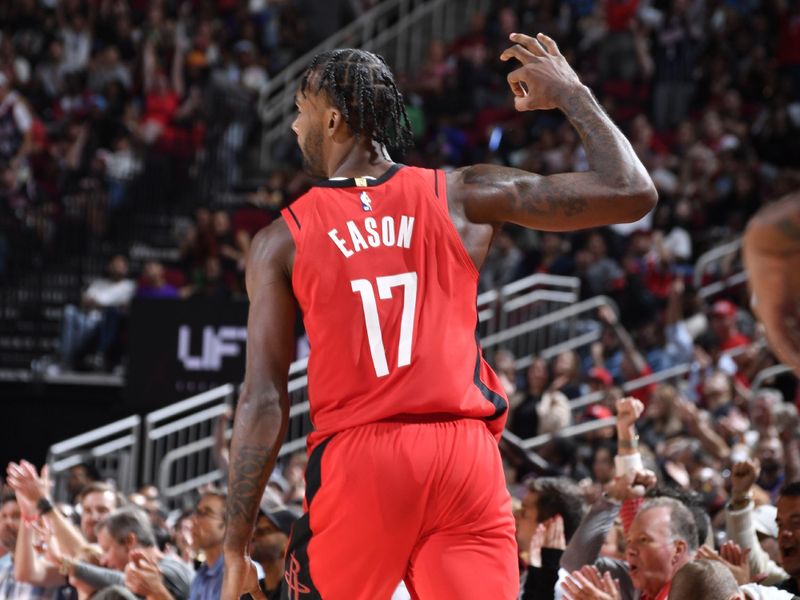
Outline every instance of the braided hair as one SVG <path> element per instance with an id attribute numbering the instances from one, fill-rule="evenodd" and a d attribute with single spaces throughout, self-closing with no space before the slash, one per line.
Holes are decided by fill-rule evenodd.
<path id="1" fill-rule="evenodd" d="M 401 94 L 396 85 L 392 73 L 383 57 L 367 51 L 358 49 L 334 49 L 315 56 L 301 78 L 300 90 L 303 95 L 313 87 L 313 92 L 318 93 L 324 90 L 333 106 L 340 111 L 346 123 L 356 136 L 368 139 L 396 150 L 402 151 L 411 146 L 412 140 L 411 128 Z"/>

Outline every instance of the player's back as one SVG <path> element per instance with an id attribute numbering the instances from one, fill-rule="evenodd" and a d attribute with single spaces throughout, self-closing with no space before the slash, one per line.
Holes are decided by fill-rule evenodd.
<path id="1" fill-rule="evenodd" d="M 309 395 L 316 439 L 361 424 L 416 415 L 484 418 L 497 435 L 502 429 L 508 404 L 497 378 L 482 358 L 476 335 L 478 273 L 450 219 L 447 208 L 445 178 L 443 172 L 396 165 L 380 178 L 323 181 L 282 212 L 297 245 L 291 284 L 301 307 L 311 350 L 308 367 Z"/>

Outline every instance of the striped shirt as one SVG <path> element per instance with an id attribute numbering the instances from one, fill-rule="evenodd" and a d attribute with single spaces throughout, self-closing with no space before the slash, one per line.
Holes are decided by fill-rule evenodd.
<path id="1" fill-rule="evenodd" d="M 14 567 L 11 552 L 0 559 L 0 600 L 55 600 L 59 588 L 46 588 L 16 581 L 14 575 Z"/>

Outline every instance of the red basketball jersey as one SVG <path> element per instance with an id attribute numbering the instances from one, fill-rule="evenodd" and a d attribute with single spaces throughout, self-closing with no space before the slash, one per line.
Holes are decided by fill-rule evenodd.
<path id="1" fill-rule="evenodd" d="M 309 446 L 333 433 L 362 424 L 411 415 L 450 415 L 485 419 L 497 437 L 504 427 L 508 404 L 499 379 L 482 357 L 476 331 L 478 273 L 448 215 L 444 172 L 396 165 L 378 179 L 324 180 L 281 212 L 297 245 L 291 284 L 302 311 L 310 346 L 308 381 L 311 418 L 315 428 Z"/>

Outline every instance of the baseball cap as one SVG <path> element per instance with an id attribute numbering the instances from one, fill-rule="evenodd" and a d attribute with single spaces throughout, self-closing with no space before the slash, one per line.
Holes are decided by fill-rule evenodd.
<path id="1" fill-rule="evenodd" d="M 730 317 L 735 316 L 737 312 L 736 306 L 728 300 L 719 300 L 713 304 L 711 310 L 711 314 L 715 316 Z"/>
<path id="2" fill-rule="evenodd" d="M 264 513 L 268 520 L 277 528 L 288 536 L 291 535 L 292 525 L 298 520 L 299 516 L 296 512 L 288 508 L 283 508 Z"/>
<path id="3" fill-rule="evenodd" d="M 588 379 L 600 381 L 603 385 L 610 386 L 613 384 L 613 378 L 610 372 L 604 368 L 596 367 L 592 367 L 588 372 Z"/>
<path id="4" fill-rule="evenodd" d="M 595 404 L 588 407 L 587 408 L 584 414 L 587 419 L 595 419 L 599 420 L 609 418 L 613 416 L 613 412 L 607 407 L 600 404 Z"/>
<path id="5" fill-rule="evenodd" d="M 777 510 L 776 506 L 764 504 L 755 507 L 752 513 L 753 524 L 755 531 L 769 537 L 778 538 L 778 530 L 776 522 Z"/>

